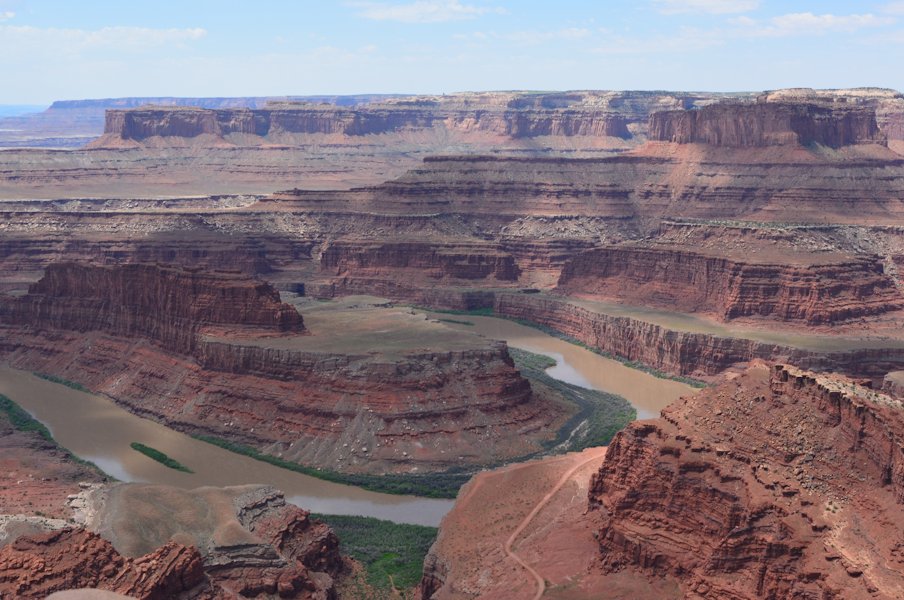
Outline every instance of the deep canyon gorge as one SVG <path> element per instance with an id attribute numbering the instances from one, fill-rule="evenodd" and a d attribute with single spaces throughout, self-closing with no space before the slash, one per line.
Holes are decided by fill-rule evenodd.
<path id="1" fill-rule="evenodd" d="M 22 124 L 47 140 L 68 129 L 92 140 L 69 150 L 11 147 L 0 150 L 0 385 L 8 393 L 1 416 L 0 597 L 35 597 L 83 586 L 144 598 L 335 597 L 502 598 L 896 598 L 904 595 L 904 418 L 904 96 L 892 89 L 790 90 L 738 94 L 606 91 L 216 100 L 59 104 Z M 365 514 L 304 505 L 303 481 L 225 483 L 174 474 L 166 482 L 132 476 L 122 483 L 59 443 L 63 432 L 20 398 L 30 384 L 87 394 L 217 451 L 265 466 L 381 492 L 442 498 L 429 508 L 414 501 L 370 516 L 448 510 L 415 582 L 373 584 L 365 557 L 330 513 Z M 200 456 L 160 436 L 140 441 L 189 471 Z M 436 525 L 440 514 L 431 514 L 405 523 Z M 561 375 L 586 358 L 585 371 Z"/>

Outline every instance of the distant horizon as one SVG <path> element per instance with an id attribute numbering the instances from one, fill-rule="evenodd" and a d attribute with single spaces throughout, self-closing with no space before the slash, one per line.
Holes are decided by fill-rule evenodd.
<path id="1" fill-rule="evenodd" d="M 261 0 L 243 10 L 225 10 L 215 0 L 152 3 L 70 2 L 63 0 L 0 0 L 0 67 L 5 75 L 0 104 L 48 106 L 54 101 L 148 97 L 223 98 L 374 94 L 436 95 L 475 91 L 573 91 L 589 90 L 749 92 L 801 87 L 819 89 L 877 88 L 904 89 L 900 58 L 904 53 L 904 0 L 845 2 L 838 0 L 615 0 L 603 3 L 586 0 L 562 0 L 557 3 L 505 0 L 346 0 L 328 3 L 282 3 L 275 0 Z"/>
<path id="2" fill-rule="evenodd" d="M 469 94 L 502 93 L 570 93 L 593 92 L 690 93 L 713 94 L 753 94 L 795 89 L 821 91 L 866 90 L 892 91 L 904 95 L 902 91 L 895 88 L 879 86 L 833 87 L 816 88 L 807 86 L 793 86 L 783 88 L 735 90 L 693 89 L 676 89 L 660 88 L 638 89 L 592 88 L 557 89 L 501 89 L 467 90 L 437 93 L 374 92 L 332 93 L 328 92 L 305 94 L 278 94 L 272 95 L 250 94 L 231 96 L 193 96 L 157 94 L 144 96 L 124 96 L 73 98 L 60 98 L 47 103 L 0 103 L 1 108 L 22 108 L 26 109 L 37 108 L 44 110 L 51 108 L 53 104 L 73 102 L 93 102 L 118 101 L 136 99 L 182 99 L 191 100 L 214 99 L 241 99 L 258 98 L 262 99 L 331 97 L 344 98 L 367 96 L 408 97 L 451 96 Z M 1 110 L 0 116 L 5 116 Z"/>

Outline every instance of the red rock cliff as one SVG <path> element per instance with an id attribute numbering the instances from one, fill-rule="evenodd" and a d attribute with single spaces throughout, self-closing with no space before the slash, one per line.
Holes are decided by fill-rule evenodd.
<path id="1" fill-rule="evenodd" d="M 528 321 L 548 327 L 600 350 L 630 360 L 634 360 L 663 371 L 685 375 L 712 375 L 753 359 L 788 360 L 811 368 L 823 370 L 829 369 L 854 375 L 881 379 L 887 372 L 904 368 L 904 349 L 894 347 L 853 349 L 819 350 L 800 348 L 739 337 L 724 337 L 715 334 L 684 331 L 625 316 L 613 315 L 560 298 L 541 295 L 498 293 L 495 297 L 494 311 L 501 316 Z"/>
<path id="2" fill-rule="evenodd" d="M 874 109 L 866 107 L 841 107 L 834 105 L 803 103 L 758 102 L 754 103 L 717 103 L 699 109 L 657 112 L 651 115 L 649 125 L 649 139 L 657 141 L 706 144 L 731 147 L 755 147 L 798 144 L 803 145 L 818 144 L 834 148 L 852 144 L 869 143 L 885 144 L 886 138 L 879 130 Z"/>
<path id="3" fill-rule="evenodd" d="M 0 311 L 0 320 L 10 323 L 28 323 L 37 327 L 83 331 L 98 330 L 117 335 L 153 339 L 171 351 L 187 353 L 194 348 L 198 334 L 206 327 L 229 328 L 252 327 L 263 332 L 282 333 L 300 333 L 304 331 L 303 319 L 293 307 L 280 301 L 278 292 L 270 285 L 241 275 L 139 264 L 109 267 L 67 263 L 49 265 L 42 279 L 30 287 L 28 295 L 6 303 Z"/>
<path id="4" fill-rule="evenodd" d="M 590 489 L 590 506 L 600 514 L 599 541 L 601 563 L 606 570 L 636 569 L 647 576 L 668 575 L 683 581 L 687 598 L 822 598 L 827 599 L 898 598 L 904 591 L 904 561 L 899 554 L 904 523 L 904 419 L 900 402 L 837 377 L 824 377 L 789 367 L 757 365 L 738 378 L 671 405 L 658 420 L 635 422 L 615 438 Z"/>
<path id="5" fill-rule="evenodd" d="M 273 134 L 339 134 L 349 136 L 389 133 L 404 130 L 424 130 L 437 127 L 459 132 L 483 132 L 515 138 L 543 136 L 606 136 L 627 138 L 631 136 L 627 127 L 629 120 L 624 116 L 604 111 L 558 110 L 513 110 L 503 111 L 434 109 L 429 107 L 361 107 L 352 109 L 343 107 L 310 105 L 275 109 L 215 109 L 154 107 L 124 110 L 107 110 L 104 134 L 108 137 L 139 141 L 153 137 L 174 137 L 191 138 L 205 134 L 224 138 L 237 133 L 264 137 Z"/>
<path id="6" fill-rule="evenodd" d="M 659 306 L 672 310 L 710 313 L 726 320 L 749 316 L 758 316 L 787 321 L 799 321 L 812 325 L 829 324 L 904 308 L 904 300 L 893 279 L 884 273 L 883 262 L 880 256 L 842 258 L 822 264 L 795 265 L 745 262 L 678 249 L 645 248 L 637 245 L 589 250 L 578 255 L 566 263 L 559 281 L 559 289 L 565 293 L 590 294 L 636 304 Z"/>

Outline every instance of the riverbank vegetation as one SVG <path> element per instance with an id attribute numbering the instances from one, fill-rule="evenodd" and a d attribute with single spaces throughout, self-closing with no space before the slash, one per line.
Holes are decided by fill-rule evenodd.
<path id="1" fill-rule="evenodd" d="M 42 379 L 55 383 L 60 384 L 80 392 L 91 393 L 86 387 L 78 383 L 54 375 L 38 372 L 33 372 L 34 375 Z"/>
<path id="2" fill-rule="evenodd" d="M 153 448 L 137 442 L 132 442 L 130 445 L 131 448 L 160 463 L 169 468 L 186 473 L 193 473 L 193 471 L 159 450 Z"/>
<path id="3" fill-rule="evenodd" d="M 589 447 L 603 446 L 608 445 L 614 435 L 636 418 L 636 411 L 624 397 L 604 392 L 580 387 L 554 378 L 547 374 L 546 370 L 556 365 L 556 361 L 550 357 L 510 347 L 509 352 L 521 374 L 531 380 L 532 384 L 539 384 L 551 389 L 566 401 L 576 406 L 577 410 L 559 430 L 556 437 L 544 445 L 554 453 L 562 452 L 579 451 Z"/>
<path id="4" fill-rule="evenodd" d="M 96 472 L 102 477 L 115 481 L 116 479 L 103 472 L 95 463 L 80 458 L 59 444 L 45 425 L 33 417 L 10 398 L 0 394 L 0 415 L 6 418 L 14 429 L 26 433 L 35 433 L 44 440 L 66 454 L 69 459 Z"/>
<path id="5" fill-rule="evenodd" d="M 404 592 L 417 586 L 422 576 L 424 559 L 437 534 L 437 528 L 407 524 L 401 524 L 369 517 L 312 514 L 313 518 L 323 521 L 330 526 L 339 538 L 341 552 L 361 563 L 365 570 L 367 583 L 378 591 L 390 592 L 394 589 Z"/>
<path id="6" fill-rule="evenodd" d="M 473 469 L 461 468 L 436 473 L 375 475 L 351 473 L 343 473 L 303 465 L 261 452 L 257 449 L 224 439 L 205 435 L 194 435 L 197 439 L 230 451 L 283 468 L 332 482 L 355 486 L 376 492 L 404 495 L 412 495 L 431 498 L 455 498 L 460 487 L 477 471 Z"/>

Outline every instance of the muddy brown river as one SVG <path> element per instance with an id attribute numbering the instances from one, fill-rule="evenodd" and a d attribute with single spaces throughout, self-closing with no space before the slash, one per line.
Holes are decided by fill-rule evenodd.
<path id="1" fill-rule="evenodd" d="M 270 484 L 284 491 L 290 501 L 313 512 L 369 516 L 398 522 L 437 526 L 454 501 L 376 493 L 307 476 L 252 459 L 197 440 L 158 423 L 132 414 L 105 397 L 81 392 L 39 378 L 28 372 L 0 366 L 0 393 L 9 397 L 47 426 L 56 440 L 75 454 L 96 464 L 107 473 L 123 481 L 167 484 L 185 488 L 255 484 Z M 677 397 L 695 391 L 690 386 L 657 378 L 530 328 L 502 319 L 468 316 L 472 326 L 453 325 L 496 339 L 507 340 L 512 346 L 552 357 L 559 363 L 548 371 L 551 376 L 580 386 L 607 391 L 625 397 L 638 409 L 638 418 L 649 418 Z M 129 448 L 132 442 L 140 442 L 162 451 L 194 471 L 191 475 L 168 468 Z"/>
<path id="2" fill-rule="evenodd" d="M 656 418 L 663 408 L 681 396 L 695 393 L 696 389 L 686 384 L 656 377 L 642 371 L 630 368 L 615 360 L 606 358 L 579 346 L 554 337 L 536 329 L 503 319 L 491 317 L 464 316 L 454 318 L 474 325 L 449 324 L 450 327 L 470 330 L 490 338 L 504 340 L 513 347 L 548 356 L 556 360 L 558 364 L 546 371 L 550 376 L 582 387 L 604 391 L 624 397 L 636 408 L 638 419 Z M 443 315 L 432 314 L 433 318 L 449 318 Z"/>

